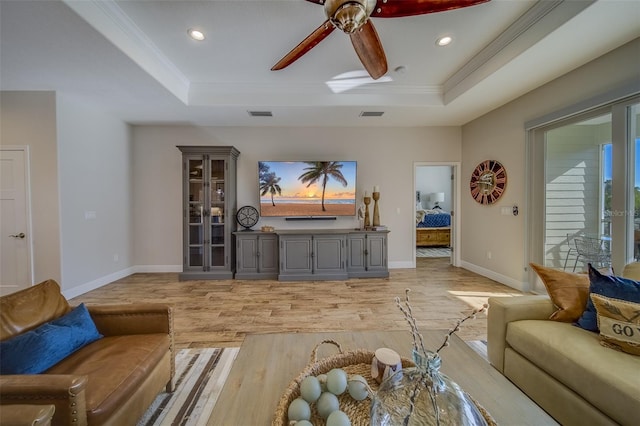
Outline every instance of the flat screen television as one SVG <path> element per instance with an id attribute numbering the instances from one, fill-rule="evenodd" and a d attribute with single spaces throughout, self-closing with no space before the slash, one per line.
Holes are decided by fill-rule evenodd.
<path id="1" fill-rule="evenodd" d="M 258 163 L 259 173 L 260 213 L 262 217 L 308 217 L 331 216 L 356 216 L 356 181 L 357 161 L 262 161 Z"/>

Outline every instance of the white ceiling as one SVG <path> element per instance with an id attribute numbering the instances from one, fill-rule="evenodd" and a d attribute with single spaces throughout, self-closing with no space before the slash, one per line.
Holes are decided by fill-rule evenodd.
<path id="1" fill-rule="evenodd" d="M 118 1 L 78 0 L 0 0 L 0 90 L 52 90 L 98 104 L 129 123 L 185 123 L 220 126 L 415 126 L 463 124 L 619 46 L 640 36 L 640 1 L 632 0 L 557 0 L 492 0 L 488 3 L 441 13 L 394 19 L 372 18 L 387 54 L 389 73 L 375 83 L 361 76 L 364 71 L 347 36 L 338 30 L 296 62 L 280 72 L 269 69 L 325 20 L 323 7 L 301 0 L 130 0 Z M 445 49 L 434 46 L 437 36 L 451 34 L 455 41 Z M 188 28 L 203 29 L 207 38 L 201 43 L 187 37 Z M 248 110 L 273 111 L 273 117 L 249 117 Z M 360 111 L 384 111 L 382 118 L 360 117 Z"/>

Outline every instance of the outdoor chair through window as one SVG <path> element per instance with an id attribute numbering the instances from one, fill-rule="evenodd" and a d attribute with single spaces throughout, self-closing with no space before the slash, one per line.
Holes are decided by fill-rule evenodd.
<path id="1" fill-rule="evenodd" d="M 564 261 L 563 270 L 566 270 L 567 264 L 570 256 L 575 256 L 575 246 L 572 240 L 575 236 L 567 232 L 566 237 L 566 241 L 568 249 L 566 253 Z M 574 265 L 574 269 L 575 271 L 575 267 Z"/>
<path id="2" fill-rule="evenodd" d="M 582 261 L 584 263 L 591 263 L 596 268 L 609 267 L 611 264 L 610 251 L 605 247 L 603 239 L 584 236 L 577 236 L 573 238 L 575 246 L 576 254 L 576 258 L 573 269 L 574 273 L 577 266 L 578 261 Z"/>

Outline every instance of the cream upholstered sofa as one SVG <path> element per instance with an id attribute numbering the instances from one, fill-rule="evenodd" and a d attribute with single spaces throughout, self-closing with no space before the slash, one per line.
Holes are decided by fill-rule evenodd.
<path id="1" fill-rule="evenodd" d="M 8 419 L 36 419 L 39 415 L 32 410 L 54 404 L 52 425 L 134 425 L 159 393 L 165 389 L 173 391 L 174 358 L 173 333 L 171 308 L 167 305 L 139 304 L 79 307 L 71 307 L 61 293 L 58 284 L 51 279 L 32 287 L 0 298 L 0 341 L 2 352 L 0 360 L 0 424 L 15 424 Z M 83 331 L 78 331 L 80 321 L 83 329 L 97 330 L 97 339 L 87 343 L 83 341 L 79 349 L 59 349 L 71 340 L 76 341 Z M 82 312 L 85 318 L 72 324 L 64 321 L 76 312 Z M 50 355 L 61 350 L 71 353 L 58 360 Z M 16 339 L 24 343 L 16 349 L 15 343 Z M 14 352 L 16 360 L 9 360 Z M 36 364 L 42 371 L 36 371 Z"/>
<path id="2" fill-rule="evenodd" d="M 488 355 L 491 364 L 559 422 L 564 425 L 635 425 L 640 421 L 640 357 L 601 346 L 599 333 L 585 330 L 567 322 L 551 321 L 550 317 L 557 309 L 548 296 L 527 296 L 507 298 L 493 297 L 489 299 L 488 324 Z M 638 269 L 638 265 L 625 269 L 627 276 Z"/>

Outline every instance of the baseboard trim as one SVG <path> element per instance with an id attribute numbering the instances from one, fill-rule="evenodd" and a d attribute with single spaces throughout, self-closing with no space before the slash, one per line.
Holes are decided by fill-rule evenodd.
<path id="1" fill-rule="evenodd" d="M 410 268 L 408 269 L 414 268 L 416 267 L 415 262 L 407 261 L 395 261 L 393 262 L 388 262 L 388 268 L 391 269 L 405 269 Z"/>
<path id="2" fill-rule="evenodd" d="M 66 299 L 71 299 L 106 285 L 115 281 L 126 277 L 135 273 L 173 273 L 182 272 L 182 265 L 140 265 L 127 268 L 105 276 L 84 284 L 68 289 L 61 290 Z"/>
<path id="3" fill-rule="evenodd" d="M 462 261 L 460 265 L 463 268 L 475 273 L 503 284 L 520 291 L 525 292 L 529 292 L 529 286 L 527 282 L 522 282 L 487 269 L 468 262 Z"/>
<path id="4" fill-rule="evenodd" d="M 116 272 L 76 287 L 61 291 L 68 300 L 93 290 L 97 289 L 112 282 L 126 277 L 135 273 L 178 273 L 182 272 L 182 265 L 136 265 Z M 514 279 L 484 268 L 478 266 L 471 263 L 462 261 L 460 267 L 483 276 L 520 291 L 529 292 L 529 286 L 527 282 L 521 282 Z M 389 262 L 388 269 L 410 269 L 416 267 L 415 263 L 408 261 L 396 261 Z"/>
<path id="5" fill-rule="evenodd" d="M 183 272 L 183 265 L 139 265 L 134 267 L 136 273 L 178 273 Z"/>
<path id="6" fill-rule="evenodd" d="M 130 275 L 136 272 L 134 267 L 130 267 L 119 271 L 115 272 L 87 283 L 68 289 L 63 289 L 62 293 L 68 300 L 93 290 Z"/>

